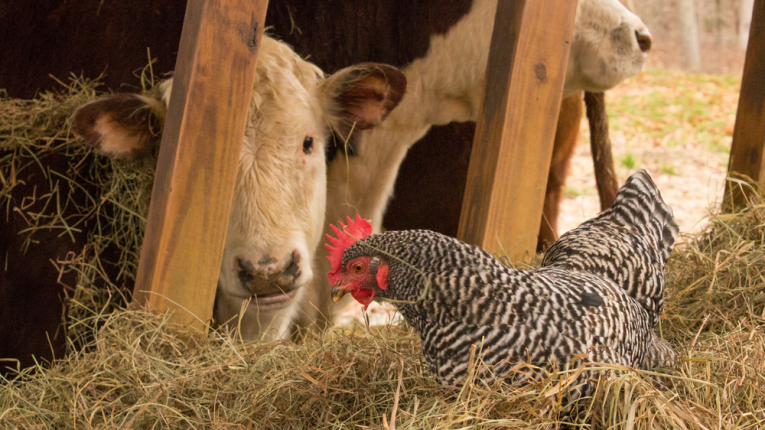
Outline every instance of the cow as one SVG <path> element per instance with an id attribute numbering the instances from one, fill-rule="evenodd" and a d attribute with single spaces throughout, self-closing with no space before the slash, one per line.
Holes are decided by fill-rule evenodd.
<path id="1" fill-rule="evenodd" d="M 314 277 L 312 262 L 323 231 L 326 195 L 325 148 L 331 136 L 350 136 L 350 129 L 367 130 L 379 124 L 401 100 L 406 88 L 405 78 L 398 69 L 384 64 L 368 63 L 351 66 L 326 77 L 321 70 L 298 55 L 284 43 L 264 35 L 259 51 L 251 109 L 244 137 L 220 270 L 214 315 L 215 322 L 241 327 L 242 338 L 269 340 L 287 338 L 301 321 L 319 325 L 326 320 L 327 310 L 311 305 L 320 302 L 308 286 Z M 63 288 L 55 281 L 59 271 L 50 261 L 59 261 L 84 244 L 83 230 L 74 246 L 66 236 L 57 240 L 55 236 L 22 250 L 24 239 L 22 213 L 12 209 L 24 204 L 25 195 L 17 194 L 10 201 L 11 215 L 0 224 L 0 236 L 13 239 L 0 244 L 0 255 L 10 256 L 12 264 L 5 267 L 0 276 L 3 309 L 32 311 L 40 303 L 37 292 L 43 295 L 50 318 L 27 332 L 5 311 L 0 320 L 0 345 L 0 358 L 17 358 L 22 367 L 32 364 L 33 356 L 39 360 L 52 358 L 49 338 L 60 357 L 65 336 L 54 336 L 63 330 L 61 316 L 65 311 L 60 298 Z M 136 161 L 156 156 L 158 141 L 156 133 L 161 126 L 171 94 L 172 77 L 147 95 L 126 93 L 108 94 L 79 107 L 73 115 L 74 130 L 99 154 L 113 159 Z M 236 318 L 246 300 L 250 302 L 240 320 Z M 34 192 L 19 187 L 14 192 Z"/>
<path id="2" fill-rule="evenodd" d="M 365 133 L 350 148 L 340 147 L 328 166 L 327 221 L 340 220 L 357 213 L 372 221 L 374 231 L 380 231 L 384 221 L 387 229 L 427 228 L 455 236 L 465 182 L 474 126 L 436 129 L 435 139 L 421 139 L 435 126 L 476 120 L 482 101 L 482 93 L 497 0 L 450 1 L 448 6 L 439 0 L 374 2 L 271 0 L 268 20 L 274 27 L 273 31 L 302 53 L 311 53 L 311 59 L 324 69 L 330 71 L 354 61 L 381 61 L 401 67 L 408 81 L 408 95 L 380 127 Z M 642 21 L 616 0 L 579 0 L 570 54 L 563 90 L 563 108 L 558 124 L 563 127 L 556 137 L 545 205 L 546 219 L 541 223 L 542 239 L 551 242 L 556 234 L 557 209 L 568 163 L 572 154 L 582 114 L 582 91 L 605 91 L 641 70 L 652 36 Z M 403 162 L 411 147 L 415 153 L 409 158 L 416 167 L 405 172 L 410 176 L 400 177 L 393 202 L 400 215 L 395 218 L 384 216 Z M 330 291 L 325 279 L 316 279 L 325 285 L 314 288 L 325 295 Z M 317 261 L 324 271 L 330 269 L 326 261 Z M 441 186 L 434 192 L 433 182 Z M 308 31 L 319 27 L 321 32 Z"/>

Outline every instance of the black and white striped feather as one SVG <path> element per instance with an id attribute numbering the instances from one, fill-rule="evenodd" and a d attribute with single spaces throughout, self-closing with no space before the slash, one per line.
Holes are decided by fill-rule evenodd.
<path id="1" fill-rule="evenodd" d="M 663 200 L 658 189 L 650 177 L 643 169 L 631 176 L 617 194 L 614 205 L 597 217 L 587 221 L 575 229 L 566 233 L 549 247 L 542 262 L 543 267 L 554 266 L 597 274 L 613 281 L 644 307 L 651 317 L 653 328 L 657 325 L 664 306 L 664 296 L 665 284 L 664 269 L 679 230 L 673 218 L 673 211 Z"/>
<path id="2" fill-rule="evenodd" d="M 654 314 L 661 309 L 664 280 L 652 280 L 661 274 L 677 230 L 671 219 L 671 211 L 650 188 L 642 175 L 630 179 L 619 194 L 618 206 L 610 211 L 617 223 L 598 222 L 603 216 L 585 223 L 594 242 L 588 243 L 577 235 L 568 236 L 571 246 L 558 249 L 543 268 L 532 270 L 518 270 L 506 267 L 485 251 L 452 238 L 426 230 L 390 231 L 360 240 L 345 250 L 342 267 L 352 259 L 363 256 L 381 256 L 389 265 L 387 290 L 376 289 L 376 296 L 396 300 L 400 312 L 421 337 L 424 355 L 440 382 L 449 385 L 458 383 L 466 374 L 472 343 L 480 346 L 482 361 L 492 369 L 482 376 L 488 379 L 505 376 L 511 367 L 520 361 L 541 366 L 556 362 L 562 365 L 580 353 L 589 361 L 613 363 L 646 369 L 666 351 L 654 347 Z M 616 263 L 608 263 L 609 254 L 615 250 L 621 252 Z M 602 241 L 614 242 L 611 246 L 602 247 Z M 651 235 L 650 239 L 640 240 L 641 235 Z M 640 283 L 653 282 L 646 287 Z"/>

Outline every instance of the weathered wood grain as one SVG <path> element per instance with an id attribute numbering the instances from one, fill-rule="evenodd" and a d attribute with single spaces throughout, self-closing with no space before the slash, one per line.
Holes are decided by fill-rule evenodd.
<path id="1" fill-rule="evenodd" d="M 748 47 L 746 55 L 739 101 L 728 167 L 728 175 L 734 177 L 747 177 L 761 184 L 765 183 L 765 173 L 763 169 L 763 148 L 765 144 L 765 0 L 755 0 Z M 749 190 L 744 187 L 730 181 L 726 183 L 724 205 L 730 211 L 743 205 Z"/>
<path id="2" fill-rule="evenodd" d="M 483 106 L 478 120 L 461 214 L 458 238 L 493 252 L 507 255 L 511 261 L 534 255 L 535 250 L 554 138 L 574 23 L 577 1 L 561 0 L 499 0 L 489 56 Z"/>
<path id="3" fill-rule="evenodd" d="M 267 0 L 189 0 L 187 7 L 176 66 L 171 99 L 163 134 L 152 198 L 134 293 L 134 304 L 145 305 L 154 312 L 173 311 L 173 321 L 203 330 L 211 316 L 240 153 L 255 77 L 257 53 L 264 27 Z"/>

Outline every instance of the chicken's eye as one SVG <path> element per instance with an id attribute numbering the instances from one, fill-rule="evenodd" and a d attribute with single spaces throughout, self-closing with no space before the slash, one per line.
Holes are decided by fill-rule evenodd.
<path id="1" fill-rule="evenodd" d="M 353 265 L 353 269 L 356 273 L 360 273 L 364 271 L 364 265 L 360 263 L 356 263 L 358 264 Z"/>

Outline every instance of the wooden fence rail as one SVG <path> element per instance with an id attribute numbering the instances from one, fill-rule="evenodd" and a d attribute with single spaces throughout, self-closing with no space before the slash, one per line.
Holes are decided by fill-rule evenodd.
<path id="1" fill-rule="evenodd" d="M 738 177 L 745 176 L 760 184 L 765 184 L 765 173 L 763 169 L 763 148 L 765 144 L 765 0 L 755 0 L 738 106 L 729 162 L 728 171 L 729 176 Z M 726 183 L 724 199 L 724 207 L 729 210 L 734 210 L 744 204 L 750 190 L 730 181 Z"/>
<path id="2" fill-rule="evenodd" d="M 489 56 L 483 104 L 478 120 L 470 162 L 458 233 L 460 239 L 479 246 L 490 252 L 507 255 L 511 261 L 534 255 L 542 211 L 547 180 L 574 24 L 577 2 L 566 0 L 499 0 L 497 9 Z"/>
<path id="3" fill-rule="evenodd" d="M 134 303 L 148 306 L 152 311 L 174 310 L 173 321 L 203 330 L 211 316 L 238 166 L 238 162 L 254 83 L 257 53 L 264 27 L 268 0 L 189 0 L 187 7 L 176 66 L 170 103 L 162 139 L 147 225 L 134 291 Z"/>

